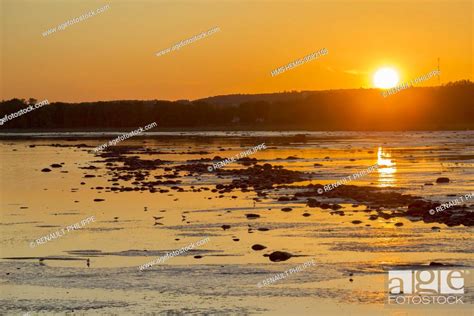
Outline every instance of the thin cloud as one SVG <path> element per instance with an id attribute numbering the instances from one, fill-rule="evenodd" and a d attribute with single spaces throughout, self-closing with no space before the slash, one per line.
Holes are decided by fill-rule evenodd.
<path id="1" fill-rule="evenodd" d="M 354 69 L 349 69 L 351 70 L 344 70 L 343 72 L 348 74 L 355 75 L 365 75 L 369 73 L 365 71 L 362 71 Z"/>
<path id="2" fill-rule="evenodd" d="M 330 66 L 325 66 L 326 69 L 331 72 L 339 72 L 348 74 L 353 75 L 367 75 L 368 73 L 367 71 L 363 71 L 355 69 L 351 69 L 345 70 L 336 69 Z"/>

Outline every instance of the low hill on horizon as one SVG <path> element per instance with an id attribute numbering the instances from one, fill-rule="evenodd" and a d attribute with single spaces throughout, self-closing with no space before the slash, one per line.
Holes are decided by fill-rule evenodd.
<path id="1" fill-rule="evenodd" d="M 436 87 L 414 87 L 403 90 L 384 98 L 379 89 L 358 89 L 290 92 L 246 95 L 240 94 L 217 96 L 191 101 L 129 100 L 74 103 L 55 102 L 13 119 L 0 126 L 0 131 L 14 130 L 69 129 L 73 130 L 108 129 L 134 129 L 155 122 L 159 125 L 152 131 L 157 131 L 161 129 L 222 130 L 328 130 L 373 131 L 422 130 L 474 130 L 474 83 L 465 80 Z M 33 99 L 27 100 L 14 99 L 0 102 L 0 118 L 24 108 L 37 101 Z"/>
<path id="2" fill-rule="evenodd" d="M 381 90 L 370 88 L 372 89 L 360 89 L 342 89 L 320 90 L 309 90 L 295 91 L 297 90 L 272 93 L 246 94 L 236 94 L 220 95 L 203 98 L 194 100 L 193 103 L 198 101 L 216 105 L 229 105 L 233 106 L 238 105 L 245 102 L 266 101 L 271 103 L 281 101 L 295 101 L 303 99 L 316 94 L 323 93 L 341 91 L 346 91 L 369 90 L 379 91 Z"/>

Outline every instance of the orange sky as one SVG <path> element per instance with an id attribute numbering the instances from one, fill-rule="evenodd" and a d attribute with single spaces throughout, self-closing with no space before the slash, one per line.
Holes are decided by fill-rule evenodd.
<path id="1" fill-rule="evenodd" d="M 68 102 L 127 99 L 193 99 L 215 95 L 238 93 L 255 93 L 346 88 L 373 87 L 372 78 L 374 71 L 383 66 L 391 66 L 399 71 L 402 83 L 437 69 L 437 57 L 441 58 L 441 82 L 465 79 L 473 80 L 473 15 L 472 1 L 357 1 L 275 1 L 193 0 L 148 1 L 134 0 L 110 1 L 74 0 L 48 1 L 1 0 L 1 99 L 33 98 Z M 328 48 L 328 54 L 274 77 L 269 74 L 274 69 L 322 48 Z M 218 32 L 158 58 L 154 53 L 216 26 L 221 28 Z M 45 37 L 42 32 L 107 4 L 111 7 L 104 12 Z M 437 85 L 437 78 L 433 78 L 420 85 Z"/>

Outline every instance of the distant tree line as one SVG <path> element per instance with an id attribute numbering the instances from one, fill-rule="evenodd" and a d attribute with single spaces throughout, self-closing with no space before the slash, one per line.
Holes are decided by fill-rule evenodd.
<path id="1" fill-rule="evenodd" d="M 438 87 L 410 88 L 384 98 L 378 89 L 364 89 L 313 91 L 252 95 L 238 95 L 220 96 L 193 101 L 141 101 L 137 100 L 72 103 L 55 102 L 5 123 L 0 130 L 17 129 L 67 129 L 76 130 L 107 129 L 128 129 L 140 127 L 155 121 L 159 125 L 154 131 L 167 128 L 182 129 L 228 129 L 275 130 L 295 129 L 316 130 L 455 130 L 474 129 L 474 83 L 467 81 L 459 81 Z M 13 99 L 0 102 L 0 117 L 17 111 L 38 100 Z"/>

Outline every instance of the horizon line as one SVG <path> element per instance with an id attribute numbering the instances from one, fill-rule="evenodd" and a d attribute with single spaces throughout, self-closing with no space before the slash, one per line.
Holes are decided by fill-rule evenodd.
<path id="1" fill-rule="evenodd" d="M 184 101 L 193 102 L 217 97 L 236 96 L 266 95 L 277 94 L 294 93 L 317 92 L 339 91 L 342 90 L 348 91 L 353 90 L 373 90 L 386 91 L 398 87 L 396 86 L 394 87 L 385 89 L 373 87 L 369 88 L 359 87 L 361 88 L 338 88 L 334 89 L 314 90 L 296 90 L 276 92 L 249 93 L 235 93 L 215 95 L 196 99 L 176 99 L 172 100 L 160 99 L 124 99 L 106 100 L 84 101 L 71 102 L 63 101 L 53 101 L 49 103 L 65 103 L 72 104 L 79 103 L 107 102 L 128 101 L 158 101 L 173 102 Z M 448 83 L 437 85 L 431 86 L 427 86 L 411 87 L 414 88 L 431 88 L 444 87 L 451 83 L 463 82 L 474 83 L 469 79 L 459 79 L 461 80 L 446 82 Z M 14 97 L 10 99 L 2 99 L 0 102 L 5 102 L 10 101 L 15 99 L 22 100 L 28 100 L 23 98 Z"/>

